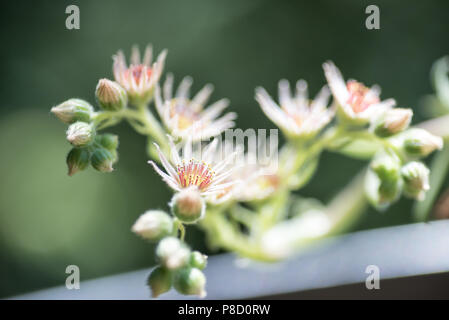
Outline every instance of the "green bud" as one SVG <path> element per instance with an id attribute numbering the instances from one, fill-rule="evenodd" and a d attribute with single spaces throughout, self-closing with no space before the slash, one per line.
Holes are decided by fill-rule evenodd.
<path id="1" fill-rule="evenodd" d="M 365 187 L 368 198 L 374 206 L 381 208 L 387 206 L 398 199 L 402 190 L 402 181 L 400 173 L 401 164 L 399 159 L 393 154 L 382 153 L 381 155 L 376 156 L 369 169 L 365 181 Z"/>
<path id="2" fill-rule="evenodd" d="M 126 107 L 128 99 L 126 91 L 117 83 L 113 81 L 106 79 L 101 79 L 98 83 L 96 90 L 96 97 L 98 102 L 102 109 L 109 111 L 118 111 Z"/>
<path id="3" fill-rule="evenodd" d="M 202 271 L 196 268 L 183 268 L 175 274 L 174 282 L 174 286 L 177 291 L 182 294 L 187 295 L 196 295 L 202 298 L 206 296 L 205 286 L 206 284 L 206 280 L 205 276 Z"/>
<path id="4" fill-rule="evenodd" d="M 81 147 L 89 145 L 93 141 L 95 137 L 95 130 L 90 124 L 83 122 L 79 121 L 70 125 L 66 133 L 67 140 L 73 145 L 77 147 Z"/>
<path id="5" fill-rule="evenodd" d="M 178 239 L 174 237 L 166 237 L 160 241 L 156 249 L 156 256 L 163 266 L 171 270 L 177 269 L 186 266 L 189 261 L 190 256 L 190 252 L 189 248 Z"/>
<path id="6" fill-rule="evenodd" d="M 205 212 L 205 202 L 201 195 L 196 187 L 191 187 L 182 190 L 178 193 L 174 195 L 170 203 L 170 205 L 172 212 L 178 219 L 184 223 L 193 223 L 197 221 L 203 217 Z"/>
<path id="7" fill-rule="evenodd" d="M 152 293 L 152 297 L 155 298 L 171 289 L 173 276 L 171 271 L 163 267 L 158 266 L 154 269 L 149 276 L 147 281 L 148 285 L 151 289 Z"/>
<path id="8" fill-rule="evenodd" d="M 173 220 L 168 214 L 163 211 L 159 210 L 149 210 L 140 216 L 132 227 L 132 231 L 146 239 L 155 241 L 172 234 L 174 225 Z"/>
<path id="9" fill-rule="evenodd" d="M 406 129 L 410 124 L 413 113 L 411 109 L 398 108 L 394 108 L 387 111 L 381 116 L 380 120 L 376 121 L 375 128 L 375 132 L 378 136 L 383 137 L 387 137 L 398 133 Z"/>
<path id="10" fill-rule="evenodd" d="M 68 169 L 68 175 L 71 176 L 75 174 L 76 172 L 81 171 L 86 169 L 89 164 L 89 160 L 90 156 L 89 152 L 85 149 L 79 148 L 75 148 L 71 149 L 67 156 L 66 163 L 67 161 Z"/>
<path id="11" fill-rule="evenodd" d="M 205 269 L 205 268 L 207 265 L 207 256 L 203 254 L 198 251 L 193 251 L 190 255 L 190 259 L 189 263 L 191 267 L 197 268 L 201 270 Z"/>
<path id="12" fill-rule="evenodd" d="M 424 200 L 426 191 L 430 190 L 429 179 L 429 175 L 430 171 L 424 164 L 420 162 L 412 161 L 405 165 L 401 170 L 401 174 L 404 181 L 404 194 L 409 197 L 416 199 L 420 201 Z"/>
<path id="13" fill-rule="evenodd" d="M 112 150 L 116 150 L 118 147 L 119 142 L 118 140 L 118 136 L 113 134 L 107 133 L 105 134 L 97 135 L 95 140 L 102 146 L 107 149 L 111 151 Z"/>
<path id="14" fill-rule="evenodd" d="M 93 153 L 91 157 L 91 163 L 93 167 L 97 170 L 101 172 L 109 172 L 113 171 L 113 167 L 112 166 L 114 162 L 114 154 L 107 150 L 102 148 L 97 148 Z"/>
<path id="15" fill-rule="evenodd" d="M 56 116 L 63 122 L 69 124 L 79 121 L 86 122 L 90 122 L 94 109 L 89 103 L 83 100 L 79 99 L 70 99 L 52 108 L 51 111 Z"/>
<path id="16" fill-rule="evenodd" d="M 406 155 L 413 157 L 424 157 L 428 155 L 434 151 L 438 149 L 442 149 L 443 145 L 443 138 L 434 135 L 423 129 L 419 128 L 412 128 L 405 131 L 398 136 L 391 139 L 391 141 L 397 146 L 402 148 Z"/>

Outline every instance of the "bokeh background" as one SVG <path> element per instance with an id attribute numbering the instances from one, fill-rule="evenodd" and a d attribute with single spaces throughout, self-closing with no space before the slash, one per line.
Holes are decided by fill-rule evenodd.
<path id="1" fill-rule="evenodd" d="M 419 103 L 423 95 L 432 93 L 428 72 L 433 62 L 449 52 L 449 1 L 289 1 L 254 0 L 250 1 L 189 0 L 127 1 L 110 0 L 82 1 L 19 1 L 2 2 L 0 12 L 1 54 L 0 65 L 0 298 L 65 283 L 65 267 L 73 263 L 80 267 L 82 280 L 152 266 L 154 249 L 129 231 L 137 216 L 149 208 L 165 208 L 171 193 L 146 163 L 145 140 L 124 124 L 110 130 L 120 135 L 120 160 L 113 174 L 101 174 L 92 170 L 70 177 L 66 176 L 65 156 L 70 148 L 64 137 L 65 127 L 49 113 L 50 107 L 72 97 L 78 97 L 94 102 L 94 90 L 99 77 L 112 77 L 112 55 L 121 47 L 128 53 L 132 44 L 144 45 L 151 41 L 157 51 L 169 48 L 166 70 L 174 72 L 178 79 L 191 74 L 196 90 L 209 81 L 215 85 L 214 99 L 229 97 L 232 110 L 240 114 L 237 123 L 240 128 L 274 128 L 273 124 L 264 117 L 253 97 L 255 87 L 261 85 L 274 93 L 279 79 L 286 78 L 292 81 L 303 78 L 309 82 L 311 93 L 315 94 L 325 82 L 320 64 L 331 58 L 346 76 L 362 80 L 367 84 L 379 83 L 383 89 L 383 97 L 395 97 L 401 106 L 414 108 L 416 123 L 426 117 Z M 331 154 L 324 154 L 318 174 L 302 193 L 326 201 L 356 174 L 365 163 Z M 381 214 L 370 210 L 356 226 L 355 230 L 408 223 L 412 222 L 411 201 L 402 200 Z M 368 4 L 379 5 L 381 13 L 381 29 L 369 31 L 365 27 L 365 9 Z M 80 7 L 81 30 L 65 29 L 65 7 L 74 3 Z M 189 227 L 188 239 L 195 247 L 208 251 L 198 230 Z"/>

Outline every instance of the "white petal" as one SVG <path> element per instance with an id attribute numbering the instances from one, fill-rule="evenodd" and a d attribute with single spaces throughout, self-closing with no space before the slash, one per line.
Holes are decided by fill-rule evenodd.
<path id="1" fill-rule="evenodd" d="M 152 165 L 154 169 L 162 178 L 170 187 L 176 191 L 180 191 L 181 190 L 179 186 L 170 176 L 166 174 L 161 170 L 159 168 L 153 161 L 148 161 L 148 163 Z"/>
<path id="2" fill-rule="evenodd" d="M 188 76 L 187 76 L 185 77 L 184 77 L 179 86 L 176 93 L 176 98 L 181 99 L 186 99 L 190 96 L 189 95 L 190 88 L 193 82 L 192 78 Z"/>
<path id="3" fill-rule="evenodd" d="M 137 45 L 133 45 L 131 51 L 131 56 L 130 60 L 132 65 L 139 65 L 140 63 L 140 51 Z"/>
<path id="4" fill-rule="evenodd" d="M 150 44 L 148 45 L 147 45 L 145 50 L 144 57 L 142 63 L 143 64 L 149 67 L 151 66 L 153 53 L 152 45 Z"/>
<path id="5" fill-rule="evenodd" d="M 202 120 L 203 119 L 212 120 L 216 118 L 224 109 L 228 107 L 229 103 L 229 99 L 221 99 L 211 105 L 201 113 Z"/>
<path id="6" fill-rule="evenodd" d="M 329 61 L 323 64 L 324 72 L 330 88 L 335 98 L 340 105 L 345 105 L 349 97 L 349 93 L 347 89 L 346 84 L 341 73 L 337 67 L 335 66 L 333 62 Z"/>
<path id="7" fill-rule="evenodd" d="M 166 158 L 165 156 L 160 149 L 159 145 L 155 143 L 154 144 L 157 149 L 159 157 L 163 166 L 168 174 L 177 182 L 178 176 L 176 171 Z"/>
<path id="8" fill-rule="evenodd" d="M 201 106 L 202 106 L 206 103 L 210 96 L 213 90 L 213 85 L 209 84 L 207 84 L 196 94 L 192 100 L 194 107 Z M 196 110 L 194 111 L 198 111 L 200 110 Z"/>
<path id="9" fill-rule="evenodd" d="M 168 73 L 165 80 L 163 87 L 163 92 L 164 100 L 170 100 L 172 99 L 173 81 L 173 74 L 169 73 Z"/>

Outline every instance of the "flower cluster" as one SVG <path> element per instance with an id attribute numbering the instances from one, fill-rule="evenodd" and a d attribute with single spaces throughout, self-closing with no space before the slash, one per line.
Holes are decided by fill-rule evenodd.
<path id="1" fill-rule="evenodd" d="M 95 90 L 100 111 L 96 111 L 87 101 L 73 98 L 51 109 L 61 121 L 69 125 L 66 139 L 74 146 L 66 158 L 70 175 L 87 168 L 89 163 L 100 172 L 111 172 L 117 159 L 118 137 L 109 133 L 98 132 L 125 119 L 136 131 L 148 137 L 149 164 L 174 193 L 168 205 L 170 213 L 160 210 L 149 210 L 139 217 L 131 230 L 141 237 L 157 243 L 156 252 L 158 265 L 150 274 L 148 282 L 154 298 L 174 287 L 181 294 L 205 296 L 206 279 L 202 271 L 206 265 L 206 256 L 189 248 L 184 241 L 185 227 L 197 223 L 205 232 L 213 246 L 235 251 L 239 255 L 266 261 L 278 260 L 291 253 L 297 247 L 336 231 L 354 211 L 352 207 L 341 213 L 353 199 L 338 202 L 338 210 L 329 203 L 329 209 L 317 200 L 306 200 L 293 193 L 309 182 L 317 169 L 322 151 L 338 152 L 350 157 L 367 159 L 369 163 L 364 180 L 365 189 L 359 186 L 351 190 L 365 190 L 367 199 L 377 208 L 384 208 L 396 201 L 403 195 L 421 201 L 430 187 L 428 169 L 422 159 L 434 151 L 443 148 L 443 139 L 423 129 L 410 127 L 413 113 L 411 109 L 395 107 L 395 99 L 381 100 L 379 86 L 366 87 L 363 83 L 353 80 L 345 81 L 339 69 L 330 61 L 322 64 L 327 82 L 313 99 L 309 98 L 307 81 L 297 80 L 293 93 L 288 80 L 278 81 L 278 103 L 261 87 L 256 88 L 255 97 L 262 111 L 285 135 L 286 143 L 263 161 L 259 161 L 259 150 L 266 151 L 268 147 L 266 141 L 258 141 L 256 150 L 250 148 L 241 141 L 235 144 L 221 144 L 221 133 L 234 127 L 236 116 L 234 112 L 223 113 L 230 103 L 226 98 L 207 105 L 213 89 L 209 83 L 194 95 L 189 94 L 193 80 L 185 76 L 175 90 L 173 77 L 170 73 L 160 85 L 166 56 L 165 49 L 152 63 L 152 47 L 147 46 L 142 60 L 138 48 L 133 47 L 129 66 L 121 50 L 113 58 L 113 73 L 116 81 L 101 78 Z"/>

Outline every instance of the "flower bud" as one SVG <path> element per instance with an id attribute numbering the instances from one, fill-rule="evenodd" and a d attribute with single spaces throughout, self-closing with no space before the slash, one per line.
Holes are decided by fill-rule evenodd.
<path id="1" fill-rule="evenodd" d="M 402 190 L 402 180 L 400 174 L 400 160 L 394 154 L 382 154 L 374 159 L 367 174 L 365 181 L 365 186 L 367 195 L 372 204 L 377 207 L 383 207 L 388 205 L 398 199 Z"/>
<path id="2" fill-rule="evenodd" d="M 81 171 L 86 169 L 89 164 L 89 160 L 90 156 L 89 152 L 85 149 L 79 148 L 74 148 L 68 153 L 66 161 L 68 166 L 68 175 L 71 176 L 75 174 L 76 172 Z"/>
<path id="3" fill-rule="evenodd" d="M 94 140 L 95 134 L 95 130 L 90 124 L 83 122 L 79 121 L 70 125 L 66 133 L 67 140 L 73 145 L 77 147 L 81 147 L 85 146 L 89 144 Z"/>
<path id="4" fill-rule="evenodd" d="M 147 282 L 151 290 L 153 299 L 157 297 L 161 294 L 166 292 L 170 290 L 172 285 L 172 272 L 164 267 L 159 266 L 153 270 L 148 278 Z"/>
<path id="5" fill-rule="evenodd" d="M 197 268 L 201 270 L 205 269 L 205 268 L 207 265 L 207 256 L 203 254 L 198 251 L 194 251 L 190 254 L 190 258 L 189 263 L 191 267 Z"/>
<path id="6" fill-rule="evenodd" d="M 127 94 L 125 90 L 117 83 L 113 81 L 106 79 L 100 79 L 96 88 L 96 94 L 97 100 L 102 109 L 109 111 L 118 111 L 126 107 L 127 103 Z"/>
<path id="7" fill-rule="evenodd" d="M 202 298 L 206 296 L 205 286 L 206 284 L 206 279 L 202 271 L 196 268 L 185 268 L 178 271 L 175 275 L 174 282 L 174 286 L 177 291 L 182 294 L 187 295 L 196 295 Z"/>
<path id="8" fill-rule="evenodd" d="M 410 124 L 413 113 L 411 109 L 395 108 L 396 109 L 391 109 L 385 112 L 379 121 L 375 125 L 375 132 L 378 136 L 383 137 L 391 136 L 400 132 L 406 129 Z"/>
<path id="9" fill-rule="evenodd" d="M 112 166 L 114 162 L 114 157 L 113 153 L 107 150 L 102 148 L 97 148 L 93 153 L 91 159 L 91 163 L 93 167 L 97 170 L 101 172 L 109 172 L 113 171 L 113 167 Z"/>
<path id="10" fill-rule="evenodd" d="M 421 201 L 424 200 L 426 191 L 430 190 L 429 179 L 429 175 L 430 171 L 422 162 L 412 161 L 405 165 L 401 170 L 401 174 L 404 181 L 404 194 L 409 197 L 414 198 Z"/>
<path id="11" fill-rule="evenodd" d="M 95 140 L 102 146 L 107 149 L 111 151 L 112 150 L 116 150 L 118 147 L 119 142 L 118 140 L 118 136 L 113 134 L 107 133 L 105 134 L 97 135 Z"/>
<path id="12" fill-rule="evenodd" d="M 398 140 L 394 139 L 401 144 L 404 151 L 408 156 L 415 157 L 424 157 L 428 155 L 432 152 L 438 149 L 442 149 L 443 145 L 443 138 L 434 135 L 423 129 L 419 128 L 412 128 L 402 133 Z"/>
<path id="13" fill-rule="evenodd" d="M 94 111 L 93 107 L 87 102 L 83 100 L 79 99 L 70 99 L 52 108 L 51 112 L 63 122 L 69 124 L 79 121 L 86 122 L 90 122 L 91 116 Z"/>
<path id="14" fill-rule="evenodd" d="M 184 223 L 193 223 L 200 219 L 204 216 L 205 210 L 205 202 L 200 193 L 196 187 L 190 187 L 180 191 L 180 192 L 174 195 L 170 203 L 171 208 L 173 213 L 178 219 Z"/>
<path id="15" fill-rule="evenodd" d="M 171 270 L 177 269 L 182 267 L 186 265 L 189 261 L 190 255 L 190 250 L 178 239 L 174 237 L 166 237 L 160 241 L 156 249 L 156 255 L 162 265 Z"/>
<path id="16" fill-rule="evenodd" d="M 150 240 L 158 240 L 166 236 L 170 235 L 173 231 L 173 219 L 166 213 L 160 210 L 149 210 L 140 216 L 132 227 L 132 231 L 144 238 Z"/>

